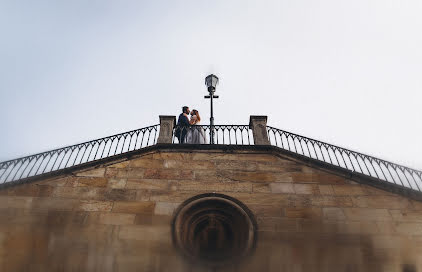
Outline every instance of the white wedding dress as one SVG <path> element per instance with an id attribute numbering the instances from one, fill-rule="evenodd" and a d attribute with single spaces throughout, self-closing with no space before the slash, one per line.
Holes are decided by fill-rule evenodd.
<path id="1" fill-rule="evenodd" d="M 189 128 L 187 132 L 186 137 L 185 143 L 188 144 L 205 144 L 207 143 L 206 136 L 204 129 L 200 126 L 200 122 L 196 120 L 196 115 L 194 115 L 193 117 L 192 115 L 192 120 L 195 120 L 195 123 Z"/>

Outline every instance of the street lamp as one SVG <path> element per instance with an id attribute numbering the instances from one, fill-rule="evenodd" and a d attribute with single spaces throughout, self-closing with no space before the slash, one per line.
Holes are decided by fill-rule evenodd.
<path id="1" fill-rule="evenodd" d="M 209 98 L 210 100 L 211 115 L 210 120 L 210 144 L 214 144 L 214 126 L 213 107 L 213 100 L 214 98 L 218 98 L 219 96 L 214 95 L 214 93 L 216 89 L 216 85 L 217 85 L 219 81 L 218 77 L 212 74 L 209 74 L 205 79 L 205 85 L 206 85 L 208 89 L 209 95 L 203 97 L 207 99 Z"/>

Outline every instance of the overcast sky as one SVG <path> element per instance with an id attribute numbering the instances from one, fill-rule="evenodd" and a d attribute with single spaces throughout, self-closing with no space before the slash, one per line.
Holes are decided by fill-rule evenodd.
<path id="1" fill-rule="evenodd" d="M 325 0 L 287 0 L 265 1 L 228 0 L 218 1 L 124 1 L 86 1 L 0 0 L 0 161 L 48 150 L 155 124 L 160 114 L 178 115 L 183 104 L 198 109 L 204 119 L 203 124 L 209 124 L 209 101 L 202 98 L 206 93 L 204 77 L 212 72 L 221 78 L 217 91 L 221 98 L 215 103 L 215 124 L 248 124 L 250 114 L 268 115 L 269 125 L 422 170 L 422 1 L 418 0 Z"/>

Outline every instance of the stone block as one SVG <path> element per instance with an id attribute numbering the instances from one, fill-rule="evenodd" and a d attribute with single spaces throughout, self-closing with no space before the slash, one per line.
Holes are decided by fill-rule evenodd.
<path id="1" fill-rule="evenodd" d="M 121 213 L 142 214 L 151 214 L 154 212 L 155 204 L 154 202 L 148 202 L 144 201 L 136 202 L 125 202 L 115 201 L 114 204 L 112 211 L 114 212 Z"/>
<path id="2" fill-rule="evenodd" d="M 78 178 L 78 185 L 76 186 L 84 187 L 88 186 L 93 187 L 106 187 L 108 182 L 108 181 L 106 178 L 102 177 L 82 177 Z"/>
<path id="3" fill-rule="evenodd" d="M 105 171 L 106 170 L 105 167 L 101 167 L 101 168 L 92 169 L 88 170 L 84 170 L 76 173 L 76 176 L 81 177 L 104 177 Z"/>
<path id="4" fill-rule="evenodd" d="M 131 178 L 143 178 L 145 174 L 146 170 L 147 169 L 137 168 L 126 168 L 128 169 L 120 170 L 119 172 L 116 176 L 116 177 L 120 177 L 119 174 L 120 172 L 124 172 L 123 171 L 127 174 L 125 176 L 121 176 L 121 177 L 125 177 L 130 179 Z M 120 175 L 124 175 L 122 174 L 124 173 L 120 174 Z"/>
<path id="5" fill-rule="evenodd" d="M 155 160 L 177 160 L 192 161 L 192 153 L 188 153 L 172 152 L 159 152 L 152 154 L 151 158 L 152 158 Z M 207 153 L 194 153 L 197 154 L 203 154 L 207 155 Z"/>
<path id="6" fill-rule="evenodd" d="M 211 182 L 209 181 L 225 181 L 229 182 L 230 181 L 234 181 L 227 175 L 228 171 L 226 170 L 222 171 L 214 170 L 193 170 L 195 180 Z"/>
<path id="7" fill-rule="evenodd" d="M 199 153 L 193 153 L 191 158 L 193 161 L 202 160 L 218 161 L 219 160 L 232 160 L 239 161 L 237 160 L 248 161 L 255 161 L 276 162 L 280 160 L 280 159 L 273 155 L 267 154 L 239 153 L 235 154 L 219 153 L 213 153 L 209 152 L 205 153 L 201 153 L 197 152 Z"/>
<path id="8" fill-rule="evenodd" d="M 289 218 L 296 218 L 315 219 L 322 219 L 322 209 L 320 208 L 284 208 L 285 212 L 285 216 Z"/>
<path id="9" fill-rule="evenodd" d="M 334 191 L 332 185 L 318 185 L 319 189 L 321 195 L 334 195 Z"/>
<path id="10" fill-rule="evenodd" d="M 104 194 L 99 194 L 99 199 L 109 201 L 132 201 L 136 200 L 136 190 L 122 189 L 108 189 L 106 190 L 102 192 L 100 192 Z"/>
<path id="11" fill-rule="evenodd" d="M 106 168 L 105 177 L 108 178 L 127 178 L 127 169 L 123 169 L 108 167 Z"/>
<path id="12" fill-rule="evenodd" d="M 294 184 L 294 190 L 296 194 L 320 194 L 318 185 L 314 184 Z"/>
<path id="13" fill-rule="evenodd" d="M 405 209 L 410 207 L 411 205 L 408 199 L 398 196 L 385 196 L 376 195 L 372 196 L 358 196 L 353 198 L 353 202 L 356 207 L 367 208 L 376 208 L 397 209 Z"/>
<path id="14" fill-rule="evenodd" d="M 35 184 L 22 184 L 18 186 L 14 186 L 0 190 L 0 195 L 19 196 L 35 197 L 38 196 L 39 190 L 39 186 Z"/>
<path id="15" fill-rule="evenodd" d="M 280 160 L 275 162 L 259 161 L 256 162 L 256 170 L 260 171 L 281 172 L 285 173 L 288 172 L 301 172 L 302 170 L 302 166 L 292 161 Z"/>
<path id="16" fill-rule="evenodd" d="M 181 203 L 165 202 L 156 202 L 154 212 L 154 214 L 159 215 L 173 215 L 173 214 L 175 210 L 180 204 Z"/>
<path id="17" fill-rule="evenodd" d="M 116 168 L 123 169 L 128 167 L 129 166 L 129 162 L 131 161 L 121 161 L 123 162 L 114 163 L 108 166 L 108 167 L 112 168 Z"/>
<path id="18" fill-rule="evenodd" d="M 374 222 L 351 222 L 345 221 L 347 222 L 339 222 L 341 221 L 337 222 L 337 231 L 338 233 L 351 234 L 374 234 L 378 233 L 378 229 L 376 223 Z"/>
<path id="19" fill-rule="evenodd" d="M 79 211 L 99 211 L 104 212 L 111 211 L 113 206 L 113 202 L 105 201 L 84 200 L 81 200 L 74 210 Z"/>
<path id="20" fill-rule="evenodd" d="M 133 226 L 121 226 L 119 232 L 119 238 L 125 240 L 134 240 L 149 241 L 166 242 L 171 243 L 171 230 L 170 226 L 158 226 L 138 225 Z"/>
<path id="21" fill-rule="evenodd" d="M 137 215 L 133 214 L 116 213 L 112 212 L 114 213 L 101 213 L 99 216 L 99 224 L 116 225 L 130 225 L 134 224 L 135 216 Z"/>
<path id="22" fill-rule="evenodd" d="M 165 169 L 146 169 L 144 174 L 144 178 L 149 179 L 184 179 L 184 180 L 193 178 L 193 171 L 191 170 L 185 170 Z"/>
<path id="23" fill-rule="evenodd" d="M 347 218 L 346 217 L 342 209 L 340 208 L 336 208 L 332 207 L 334 208 L 324 208 L 322 209 L 323 213 L 323 217 L 325 220 L 334 221 L 343 221 Z"/>
<path id="24" fill-rule="evenodd" d="M 54 210 L 65 211 L 70 211 L 77 207 L 79 203 L 79 201 L 75 199 L 65 199 L 59 198 L 47 197 L 45 198 L 34 198 L 32 202 L 32 206 L 31 208 L 35 210 L 51 210 L 56 211 Z"/>
<path id="25" fill-rule="evenodd" d="M 261 183 L 252 183 L 252 192 L 266 193 L 270 193 L 271 191 L 269 184 Z"/>
<path id="26" fill-rule="evenodd" d="M 203 191 L 166 191 L 138 190 L 137 193 L 137 201 L 141 201 L 167 202 L 180 203 L 188 199 L 189 198 L 202 193 L 208 192 L 210 192 L 204 189 Z"/>
<path id="27" fill-rule="evenodd" d="M 215 169 L 216 167 L 215 163 L 211 161 L 194 161 L 174 160 L 165 160 L 164 163 L 164 168 L 173 169 L 191 169 L 200 170 Z M 219 168 L 222 169 L 224 168 Z"/>
<path id="28" fill-rule="evenodd" d="M 238 160 L 240 161 L 232 160 L 217 160 L 214 165 L 213 161 L 208 163 L 213 163 L 214 168 L 228 170 L 232 170 L 251 171 L 256 171 L 257 169 L 257 163 L 253 161 L 246 161 Z M 197 169 L 199 168 L 194 168 Z M 206 168 L 209 169 L 211 168 Z"/>
<path id="29" fill-rule="evenodd" d="M 281 207 L 274 205 L 261 205 L 251 204 L 253 205 L 248 205 L 248 208 L 253 212 L 256 217 L 282 217 L 284 213 L 283 214 L 283 210 Z"/>
<path id="30" fill-rule="evenodd" d="M 136 189 L 161 190 L 168 190 L 170 187 L 170 181 L 163 179 L 128 179 L 127 181 L 126 188 L 129 189 Z"/>
<path id="31" fill-rule="evenodd" d="M 231 180 L 235 181 L 239 181 L 260 182 L 271 182 L 282 181 L 282 179 L 277 179 L 276 174 L 268 172 L 256 172 L 236 171 L 220 171 L 223 175 Z"/>
<path id="32" fill-rule="evenodd" d="M 135 220 L 135 224 L 146 225 L 169 225 L 171 224 L 172 216 L 166 215 L 159 215 L 153 214 L 155 215 L 145 214 L 136 214 Z"/>
<path id="33" fill-rule="evenodd" d="M 27 209 L 31 207 L 33 199 L 32 197 L 16 196 L 0 196 L 0 207 L 5 208 L 18 208 Z"/>
<path id="34" fill-rule="evenodd" d="M 154 169 L 160 169 L 164 168 L 164 161 L 150 158 L 141 158 L 143 157 L 129 161 L 129 167 L 132 168 Z"/>
<path id="35" fill-rule="evenodd" d="M 352 207 L 353 205 L 352 199 L 350 197 L 342 196 L 325 196 L 327 195 L 318 196 L 312 195 L 311 198 L 311 202 L 313 206 L 324 207 Z"/>
<path id="36" fill-rule="evenodd" d="M 422 211 L 402 210 L 390 210 L 390 213 L 394 221 L 405 222 L 418 222 L 422 223 Z"/>
<path id="37" fill-rule="evenodd" d="M 383 249 L 400 249 L 408 247 L 408 246 L 411 242 L 408 238 L 404 236 L 388 235 L 376 235 L 371 237 L 373 247 L 376 249 L 382 248 Z"/>
<path id="38" fill-rule="evenodd" d="M 274 193 L 292 194 L 296 193 L 295 192 L 293 185 L 294 184 L 284 183 L 270 183 L 269 186 L 271 192 Z"/>
<path id="39" fill-rule="evenodd" d="M 99 199 L 103 193 L 104 193 L 105 189 L 96 187 L 55 187 L 52 193 L 52 197 L 63 198 L 84 199 Z"/>
<path id="40" fill-rule="evenodd" d="M 349 184 L 349 180 L 341 176 L 327 172 L 323 171 L 315 171 L 313 174 L 313 180 L 319 183 L 319 184 L 336 185 L 345 185 Z"/>
<path id="41" fill-rule="evenodd" d="M 263 217 L 265 218 L 258 217 L 257 219 L 258 229 L 261 231 L 266 231 L 287 232 L 296 232 L 298 229 L 298 225 L 296 219 L 283 218 L 273 217 Z"/>
<path id="42" fill-rule="evenodd" d="M 252 192 L 252 184 L 248 182 L 215 182 L 193 181 L 180 181 L 171 184 L 175 186 L 176 190 L 183 191 L 201 191 L 205 190 L 213 192 Z"/>
<path id="43" fill-rule="evenodd" d="M 398 223 L 396 223 L 395 228 L 397 233 L 405 235 L 422 235 L 422 224 L 418 223 L 400 222 Z"/>
<path id="44" fill-rule="evenodd" d="M 361 185 L 334 185 L 332 186 L 333 188 L 334 194 L 337 195 L 343 196 L 344 195 L 349 196 L 354 195 L 360 195 L 360 196 L 368 194 L 363 189 Z"/>
<path id="45" fill-rule="evenodd" d="M 117 189 L 124 189 L 126 187 L 127 179 L 121 178 L 110 178 L 109 177 L 107 186 L 110 188 Z M 130 189 L 135 189 L 133 188 L 127 188 Z"/>
<path id="46" fill-rule="evenodd" d="M 383 209 L 361 208 L 344 208 L 343 210 L 346 216 L 349 220 L 362 221 L 391 221 L 392 219 L 391 215 L 390 214 L 387 209 Z"/>
<path id="47" fill-rule="evenodd" d="M 391 222 L 385 221 L 379 221 L 377 222 L 376 222 L 378 229 L 379 233 L 382 234 L 394 234 L 396 233 L 395 224 L 392 220 Z"/>

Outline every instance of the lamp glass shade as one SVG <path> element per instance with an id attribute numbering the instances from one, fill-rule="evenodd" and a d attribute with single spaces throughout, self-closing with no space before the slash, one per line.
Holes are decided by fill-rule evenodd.
<path id="1" fill-rule="evenodd" d="M 218 83 L 219 80 L 218 77 L 212 74 L 210 75 L 208 75 L 205 79 L 205 83 L 207 87 L 211 87 L 215 88 Z"/>

